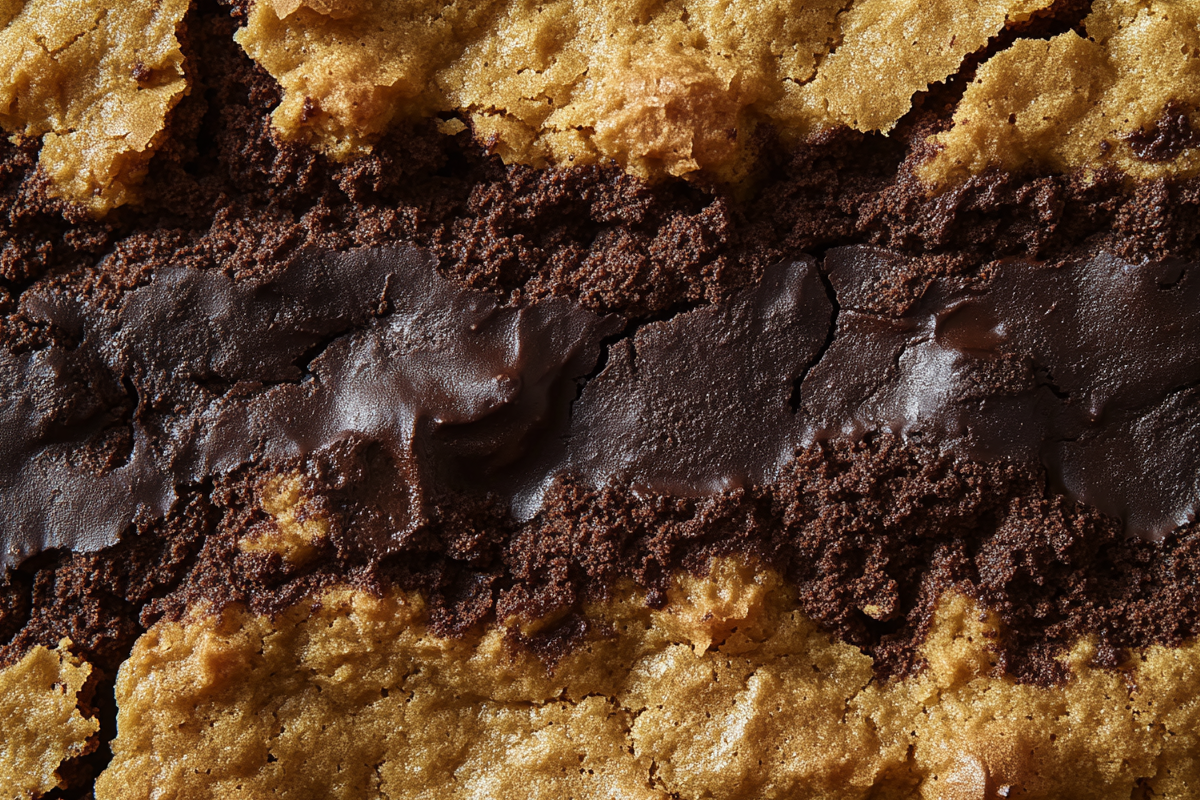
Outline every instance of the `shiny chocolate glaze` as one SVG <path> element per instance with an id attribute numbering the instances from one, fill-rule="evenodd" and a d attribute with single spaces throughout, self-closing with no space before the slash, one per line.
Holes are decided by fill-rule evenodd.
<path id="1" fill-rule="evenodd" d="M 405 471 L 408 513 L 393 535 L 400 542 L 429 518 L 428 499 L 445 491 L 502 496 L 519 520 L 539 513 L 545 488 L 567 473 L 598 489 L 612 483 L 694 498 L 771 481 L 799 449 L 815 441 L 884 431 L 975 460 L 1039 461 L 1066 494 L 1126 521 L 1130 531 L 1156 539 L 1196 517 L 1200 360 L 1189 343 L 1200 341 L 1200 283 L 1195 265 L 1177 260 L 1131 264 L 1103 250 L 1052 266 L 1014 259 L 995 264 L 984 285 L 955 291 L 936 284 L 900 315 L 874 313 L 854 303 L 899 254 L 867 246 L 855 246 L 768 269 L 761 283 L 723 303 L 678 314 L 616 338 L 624 323 L 559 297 L 504 306 L 485 293 L 457 287 L 438 275 L 430 252 L 403 246 L 306 255 L 270 279 L 236 283 L 220 273 L 167 268 L 110 308 L 81 308 L 60 294 L 30 290 L 21 298 L 25 316 L 61 332 L 76 343 L 3 355 L 3 446 L 10 455 L 0 481 L 0 500 L 12 511 L 1 521 L 6 566 L 53 546 L 89 551 L 109 546 L 138 514 L 160 517 L 172 507 L 179 486 L 199 484 L 251 464 L 284 464 L 332 447 L 348 437 L 380 444 Z M 134 393 L 130 447 L 123 464 L 97 474 L 70 457 L 97 429 L 94 414 L 54 415 L 85 386 L 121 386 Z M 609 337 L 605 367 L 588 382 L 605 338 Z"/>

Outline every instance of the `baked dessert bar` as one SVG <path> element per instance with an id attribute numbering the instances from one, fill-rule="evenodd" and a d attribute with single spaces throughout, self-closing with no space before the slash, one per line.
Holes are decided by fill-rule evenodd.
<path id="1" fill-rule="evenodd" d="M 0 7 L 0 176 L 0 687 L 0 797 L 470 797 L 1189 798 L 1200 785 L 1197 502 L 1200 497 L 1200 312 L 1197 253 L 1200 8 L 1189 2 L 655 2 L 336 0 L 25 2 Z"/>

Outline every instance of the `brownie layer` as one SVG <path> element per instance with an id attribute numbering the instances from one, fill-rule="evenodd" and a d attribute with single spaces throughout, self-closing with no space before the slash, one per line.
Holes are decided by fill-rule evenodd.
<path id="1" fill-rule="evenodd" d="M 990 287 L 1015 308 L 1022 301 L 1012 294 L 1027 273 L 1067 282 L 1067 295 L 1080 287 L 1072 272 L 1091 269 L 1085 262 L 1057 269 L 1001 261 L 1007 255 L 1067 264 L 1067 257 L 1107 252 L 1124 258 L 1105 267 L 1115 276 L 1152 261 L 1134 272 L 1173 291 L 1189 291 L 1190 275 L 1180 262 L 1194 256 L 1195 189 L 1190 182 L 1124 183 L 991 174 L 937 199 L 928 199 L 908 177 L 908 163 L 920 155 L 924 133 L 939 124 L 937 96 L 926 97 L 926 110 L 890 139 L 843 133 L 776 157 L 775 169 L 763 176 L 751 197 L 740 201 L 678 183 L 648 186 L 619 173 L 593 168 L 549 172 L 502 166 L 477 150 L 464 135 L 446 136 L 431 128 L 398 131 L 374 154 L 348 165 L 332 164 L 306 150 L 276 143 L 268 134 L 267 113 L 278 98 L 274 86 L 230 42 L 234 21 L 219 8 L 203 6 L 189 17 L 185 44 L 198 89 L 173 114 L 171 140 L 156 160 L 146 187 L 151 199 L 143 210 L 124 209 L 102 223 L 85 219 L 44 195 L 45 183 L 32 169 L 31 148 L 6 144 L 5 280 L 10 313 L 3 328 L 8 348 L 18 359 L 56 346 L 78 353 L 104 336 L 84 333 L 84 319 L 137 318 L 152 326 L 154 302 L 140 303 L 135 298 L 192 291 L 199 297 L 281 292 L 280 286 L 303 286 L 312 250 L 412 241 L 431 249 L 451 284 L 494 292 L 502 309 L 540 308 L 559 303 L 565 315 L 593 319 L 589 349 L 613 334 L 614 313 L 627 333 L 686 331 L 692 315 L 676 316 L 697 302 L 728 302 L 776 261 L 824 253 L 836 245 L 867 241 L 888 247 L 855 278 L 836 260 L 856 251 L 832 251 L 820 273 L 829 285 L 825 302 L 842 309 L 838 323 L 813 328 L 808 339 L 825 339 L 822 356 L 843 346 L 833 332 L 846 327 L 849 350 L 878 351 L 914 338 L 917 319 L 945 317 L 948 309 Z M 64 463 L 99 482 L 137 462 L 134 429 L 156 414 L 160 422 L 190 403 L 194 409 L 253 390 L 233 387 L 261 365 L 219 345 L 224 337 L 239 342 L 240 306 L 221 310 L 230 325 L 189 356 L 196 363 L 169 388 L 145 383 L 166 370 L 166 362 L 146 363 L 137 346 L 104 344 L 118 354 L 115 365 L 86 364 L 64 387 L 35 395 L 46 424 L 76 423 L 89 433 L 86 446 L 72 448 Z M 727 474 L 710 476 L 710 485 L 747 485 L 718 499 L 704 499 L 700 484 L 669 475 L 646 496 L 663 496 L 680 508 L 739 505 L 755 494 L 772 498 L 801 492 L 818 477 L 797 466 L 813 459 L 894 460 L 961 471 L 978 446 L 945 449 L 946 442 L 910 435 L 908 445 L 874 434 L 859 443 L 807 444 L 827 437 L 838 427 L 876 428 L 896 410 L 876 397 L 865 424 L 855 406 L 809 415 L 820 423 L 781 441 L 780 451 L 808 447 L 773 481 L 763 479 L 783 457 L 748 458 Z M 366 543 L 383 535 L 401 552 L 410 537 L 423 558 L 486 577 L 485 584 L 512 582 L 514 596 L 529 593 L 501 554 L 520 532 L 545 521 L 518 522 L 497 508 L 475 512 L 470 527 L 491 532 L 472 537 L 490 542 L 475 551 L 431 533 L 395 535 L 403 526 L 365 502 L 340 500 L 335 508 L 344 529 L 377 523 L 381 533 L 354 535 Z M 1096 542 L 1119 538 L 1118 525 L 1046 491 L 1033 446 L 1006 453 L 1020 463 L 975 463 L 969 468 L 993 476 L 988 491 L 963 490 L 936 503 L 952 510 L 985 502 L 962 494 L 983 494 L 989 507 L 1006 505 L 1023 492 L 1044 527 L 1070 530 L 1050 509 L 1060 507 L 1110 532 L 1093 535 Z M 188 469 L 173 478 L 180 485 L 161 487 L 139 528 L 163 531 L 198 513 L 210 529 L 216 518 L 235 516 L 237 503 L 214 502 L 213 484 L 254 483 L 235 467 L 249 457 L 230 459 L 199 447 Z M 389 309 L 346 295 L 339 310 L 321 312 L 316 290 L 311 295 L 287 301 L 297 329 L 281 351 L 278 379 L 296 380 L 297 359 L 306 365 L 328 342 Z M 604 457 L 624 468 L 592 470 L 572 462 L 550 492 L 569 495 L 587 492 L 628 507 L 655 506 L 621 488 L 604 486 L 614 475 L 645 490 L 647 476 L 627 467 L 646 455 L 617 450 Z M 314 459 L 331 464 L 324 477 L 309 477 L 308 492 L 323 498 L 346 492 L 343 460 L 380 459 L 366 436 L 340 446 L 353 457 L 321 452 Z M 1122 561 L 1131 553 L 1179 547 L 1188 536 L 1186 528 L 1159 544 L 1088 545 L 1090 558 Z M 1030 378 L 1003 364 L 976 380 L 994 394 L 1029 392 Z M 974 551 L 1001 526 L 992 510 L 981 525 L 974 509 L 950 536 L 972 542 L 965 551 Z M 1147 352 L 1131 374 L 1117 377 L 1147 396 L 1188 383 L 1174 373 L 1162 388 L 1150 386 L 1139 370 L 1162 354 Z M 679 555 L 658 561 L 647 555 L 626 560 L 620 570 L 666 574 L 682 561 Z M 582 390 L 584 402 L 607 391 L 617 397 L 627 392 L 611 363 L 595 388 Z M 457 603 L 484 611 L 448 610 L 448 619 L 478 620 L 494 600 L 481 601 L 469 593 Z M 1187 633 L 1191 622 L 1160 623 L 1130 643 Z M 600 370 L 593 353 L 558 377 L 568 383 Z M 871 319 L 895 329 L 865 346 L 856 337 Z M 10 581 L 15 598 L 24 595 L 22 575 L 55 558 L 47 554 L 17 572 Z M 275 452 L 272 468 L 310 455 L 317 447 Z M 182 460 L 163 427 L 156 442 L 174 466 Z M 84 297 L 83 311 L 54 310 L 54 298 Z M 968 321 L 964 335 L 991 335 L 969 328 L 996 309 L 957 314 Z M 381 554 L 358 546 L 348 562 L 373 565 Z M 1068 393 L 1048 375 L 1033 375 L 1032 387 Z M 431 527 L 450 514 L 433 499 L 426 514 Z M 807 399 L 802 382 L 787 403 L 832 403 L 830 398 Z M 156 521 L 177 487 L 181 496 L 167 522 Z M 670 528 L 685 511 L 673 511 L 647 528 Z M 995 349 L 994 342 L 957 343 L 964 351 Z M 569 580 L 573 591 L 586 591 L 587 570 Z M 774 520 L 746 539 L 766 541 Z M 521 555 L 521 561 L 536 562 L 550 557 L 535 550 Z M 612 565 L 597 571 L 600 586 L 615 575 Z M 208 322 L 178 337 L 198 341 Z M 891 500 L 898 509 L 914 502 L 900 491 Z M 125 340 L 163 342 L 143 330 Z M 1051 569 L 1054 559 L 1033 561 L 1034 570 Z M 1116 345 L 1107 342 L 1098 357 L 1110 359 Z M 661 382 L 651 393 L 671 394 L 671 385 Z M 845 612 L 816 614 L 821 620 L 847 617 Z M 1114 370 L 1102 364 L 1090 368 L 1111 378 Z M 1187 370 L 1186 359 L 1158 368 Z M 1081 368 L 1062 353 L 1064 371 Z M 644 323 L 674 315 L 670 322 L 645 328 Z M 880 543 L 887 550 L 898 533 L 888 533 Z M 1054 581 L 1052 592 L 1077 592 Z M 967 393 L 958 398 L 960 405 L 980 399 Z M 19 619 L 22 603 L 13 602 L 11 616 Z M 1083 387 L 1088 399 L 1105 387 Z M 454 481 L 430 482 L 440 492 Z M 812 367 L 808 354 L 791 360 Z M 867 287 L 863 276 L 869 273 L 879 283 Z M 254 313 L 272 313 L 270 300 Z M 535 547 L 553 549 L 543 536 Z M 776 516 L 781 502 L 766 502 Z M 602 425 L 596 441 L 610 438 Z M 924 563 L 916 571 L 939 572 Z M 541 300 L 560 295 L 571 302 Z M 596 414 L 584 414 L 584 429 Z M 392 465 L 398 476 L 408 465 Z"/>
<path id="2" fill-rule="evenodd" d="M 1187 292 L 1195 276 L 1175 266 L 1196 261 L 1197 185 L 1190 181 L 1125 182 L 1119 175 L 1040 176 L 988 173 L 932 200 L 912 176 L 929 134 L 945 127 L 959 80 L 931 93 L 889 138 L 839 132 L 790 150 L 761 133 L 762 173 L 744 198 L 677 182 L 648 186 L 613 169 L 536 170 L 504 166 L 463 135 L 446 136 L 432 123 L 397 129 L 369 155 L 344 166 L 271 138 L 268 117 L 279 91 L 232 43 L 233 20 L 220 8 L 202 3 L 188 18 L 183 42 L 194 88 L 170 117 L 170 136 L 150 166 L 142 208 L 123 207 L 100 223 L 48 195 L 33 145 L 2 143 L 2 346 L 16 360 L 53 350 L 86 352 L 85 324 L 67 324 L 34 298 L 69 298 L 85 319 L 113 319 L 172 277 L 193 285 L 198 302 L 222 292 L 250 295 L 312 268 L 311 252 L 415 245 L 431 252 L 450 292 L 475 291 L 501 315 L 548 304 L 596 321 L 619 315 L 619 329 L 596 328 L 593 363 L 569 373 L 559 388 L 627 393 L 615 354 L 654 356 L 654 340 L 735 307 L 776 266 L 811 258 L 829 308 L 825 334 L 858 319 L 910 344 L 915 322 L 935 315 L 947 298 L 978 298 L 1016 275 L 1072 276 L 1106 254 L 1117 271 Z M 1197 531 L 1187 524 L 1155 542 L 1128 539 L 1121 520 L 1069 499 L 1038 454 L 1011 460 L 887 432 L 797 440 L 777 475 L 710 496 L 693 486 L 605 484 L 583 469 L 568 470 L 546 488 L 547 511 L 530 519 L 512 513 L 503 485 L 492 498 L 460 494 L 452 481 L 426 483 L 423 519 L 411 526 L 410 465 L 365 435 L 307 453 L 273 453 L 274 462 L 240 466 L 195 460 L 164 515 L 144 514 L 125 530 L 120 543 L 95 553 L 47 550 L 7 572 L 0 604 L 4 664 L 67 635 L 107 681 L 149 624 L 205 601 L 276 613 L 324 586 L 346 583 L 379 593 L 396 586 L 426 593 L 434 633 L 457 636 L 487 619 L 561 614 L 565 622 L 526 643 L 550 662 L 578 643 L 572 611 L 629 576 L 661 605 L 672 572 L 703 569 L 710 555 L 748 552 L 779 568 L 796 585 L 799 608 L 844 641 L 865 649 L 882 675 L 903 676 L 918 666 L 935 599 L 951 585 L 983 600 L 1006 624 L 998 665 L 1023 680 L 1054 684 L 1066 676 L 1058 655 L 1081 635 L 1098 634 L 1097 663 L 1115 666 L 1122 647 L 1177 643 L 1197 633 Z M 66 467 L 100 482 L 136 461 L 137 426 L 246 399 L 222 373 L 166 376 L 170 391 L 155 393 L 132 347 L 79 373 L 67 392 L 31 393 L 46 423 L 87 429 L 86 445 L 71 448 Z M 296 559 L 247 545 L 280 527 L 267 499 L 281 476 L 300 475 L 308 514 L 328 521 L 327 531 L 311 538 L 316 557 Z M 952 349 L 981 350 L 986 392 L 1063 393 L 1062 374 L 1032 375 L 991 355 L 989 311 L 951 324 Z M 311 366 L 330 340 L 386 324 L 396 309 L 360 298 L 296 339 L 280 370 Z M 835 286 L 837 248 L 868 244 L 888 250 L 874 287 Z M 788 374 L 787 411 L 810 401 Z M 893 408 L 882 400 L 871 413 L 877 426 Z M 815 358 L 839 340 L 818 337 Z M 178 440 L 165 428 L 154 432 L 160 445 Z"/>

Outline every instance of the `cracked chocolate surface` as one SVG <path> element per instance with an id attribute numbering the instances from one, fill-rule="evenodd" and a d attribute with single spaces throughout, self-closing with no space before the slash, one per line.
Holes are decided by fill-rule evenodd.
<path id="1" fill-rule="evenodd" d="M 5 364 L 46 364 L 37 386 L 8 372 L 13 398 L 38 408 L 2 432 L 51 433 L 48 467 L 100 487 L 143 457 L 172 480 L 119 530 L 89 529 L 118 542 L 90 552 L 51 548 L 10 567 L 0 588 L 0 664 L 69 635 L 105 687 L 147 626 L 204 602 L 272 614 L 329 585 L 418 589 L 428 598 L 430 629 L 438 636 L 461 635 L 486 620 L 561 615 L 562 625 L 530 639 L 547 660 L 577 645 L 571 610 L 628 576 L 661 605 L 672 573 L 702 569 L 711 554 L 749 553 L 777 567 L 795 587 L 802 612 L 870 655 L 881 677 L 917 671 L 935 597 L 952 585 L 996 611 L 1008 632 L 996 651 L 998 670 L 1045 685 L 1066 679 L 1058 656 L 1082 634 L 1098 637 L 1096 664 L 1116 666 L 1123 648 L 1177 643 L 1200 632 L 1200 541 L 1188 515 L 1186 480 L 1195 409 L 1188 319 L 1170 315 L 1194 302 L 1198 188 L 1192 180 L 1126 182 L 1112 175 L 1028 177 L 989 171 L 932 200 L 911 175 L 930 134 L 946 127 L 957 83 L 932 90 L 888 138 L 833 131 L 792 149 L 760 132 L 764 170 L 744 197 L 672 182 L 649 186 L 606 166 L 546 171 L 504 166 L 468 140 L 419 125 L 395 130 L 367 157 L 342 165 L 272 138 L 268 117 L 280 93 L 231 43 L 235 21 L 223 7 L 201 3 L 189 15 L 181 46 L 196 72 L 143 185 L 144 207 L 122 207 L 100 222 L 49 196 L 31 142 L 0 142 L 0 351 Z M 527 317 L 554 308 L 582 326 L 548 337 L 561 380 L 543 386 L 469 380 L 464 405 L 479 413 L 514 396 L 531 432 L 554 432 L 546 451 L 519 435 L 494 436 L 505 411 L 468 425 L 417 431 L 432 450 L 385 447 L 368 417 L 328 447 L 329 426 L 305 448 L 243 430 L 219 459 L 204 461 L 200 422 L 288 399 L 295 431 L 356 350 L 440 330 L 452 339 L 464 330 L 419 324 L 407 332 L 390 326 L 407 315 L 386 275 L 407 270 L 421 274 L 429 291 L 476 299 L 503 330 L 562 331 Z M 751 446 L 714 435 L 647 441 L 601 434 L 620 417 L 669 421 L 661 379 L 673 372 L 690 388 L 691 416 L 712 407 L 772 409 L 771 425 L 741 426 Z M 262 500 L 279 475 L 299 475 L 307 508 L 330 524 L 303 564 L 238 544 L 277 524 Z M 737 367 L 765 380 L 722 383 L 721 351 L 702 347 L 699 336 L 721 318 L 773 320 L 772 357 Z M 1026 279 L 1073 299 L 1054 313 L 1053 336 L 1026 322 L 997 331 L 999 316 L 1030 312 L 1020 293 Z M 1104 346 L 1143 348 L 1147 361 L 1098 358 L 1086 367 L 1101 383 L 1072 374 L 1062 331 Z M 1085 447 L 1106 448 L 1142 471 L 1130 475 L 1065 468 Z M 1003 411 L 1029 423 L 1008 441 L 1021 457 L 999 457 L 985 422 Z M 363 278 L 308 291 L 293 280 L 323 275 L 319 252 Z M 131 343 L 193 352 L 178 369 L 119 351 Z M 427 252 L 408 266 L 354 261 L 361 252 Z M 840 394 L 823 389 L 841 348 L 868 367 L 836 374 Z M 721 468 L 693 482 L 670 472 L 709 457 Z M 413 459 L 424 465 L 423 516 L 414 524 Z M 761 476 L 751 471 L 774 440 L 792 443 Z M 934 385 L 963 401 L 953 417 L 938 416 Z M 112 721 L 102 714 L 102 745 L 77 772 L 105 762 Z M 160 312 L 178 322 L 148 338 L 136 326 Z M 257 336 L 214 357 L 243 320 Z M 768 304 L 760 287 L 800 286 L 782 305 Z M 540 413 L 538 397 L 576 411 L 569 421 Z M 541 514 L 512 513 L 512 496 L 537 498 Z M 1128 483 L 1160 475 L 1163 462 L 1180 467 L 1170 484 Z M 902 378 L 923 404 L 906 408 L 892 378 Z M 1136 529 L 1165 533 L 1158 541 L 1127 537 L 1121 515 Z M 224 328 L 188 315 L 224 307 Z M 88 498 L 118 505 L 136 500 L 112 490 Z M 466 470 L 463 484 L 440 472 L 445 462 Z M 402 418 L 401 403 L 386 402 L 384 420 Z M 34 390 L 64 379 L 59 398 Z M 572 335 L 588 343 L 563 362 Z M 1142 336 L 1154 324 L 1171 330 L 1160 338 Z M 369 370 L 355 386 L 388 379 Z M 267 331 L 281 354 L 266 359 Z M 1154 506 L 1161 529 L 1137 509 Z M 686 362 L 668 343 L 693 347 Z"/>
<path id="2" fill-rule="evenodd" d="M 200 484 L 251 463 L 276 464 L 310 455 L 353 435 L 383 444 L 409 472 L 413 509 L 393 535 L 401 539 L 427 516 L 422 497 L 432 482 L 469 483 L 468 472 L 491 473 L 521 455 L 522 444 L 566 416 L 565 402 L 598 355 L 599 340 L 617 324 L 554 297 L 514 308 L 500 308 L 494 297 L 455 289 L 434 272 L 430 253 L 409 248 L 306 255 L 271 281 L 235 283 L 220 272 L 165 268 L 114 308 L 90 313 L 60 295 L 27 291 L 21 300 L 25 314 L 79 343 L 30 351 L 4 361 L 3 447 L 12 453 L 0 496 L 13 511 L 4 522 L 6 566 L 52 546 L 85 551 L 113 545 L 128 522 L 143 514 L 161 518 L 179 497 L 175 487 Z M 108 386 L 131 393 L 131 444 L 121 463 L 98 474 L 73 462 L 70 451 L 84 445 L 97 426 L 95 407 L 56 416 L 65 399 L 85 386 Z"/>
<path id="3" fill-rule="evenodd" d="M 4 447 L 11 455 L 0 496 L 12 512 L 4 520 L 6 566 L 53 546 L 85 551 L 111 546 L 132 518 L 166 514 L 182 485 L 196 485 L 252 464 L 272 466 L 309 458 L 350 438 L 383 447 L 404 476 L 403 513 L 389 537 L 401 543 L 428 520 L 434 493 L 494 493 L 522 520 L 543 511 L 538 492 L 569 473 L 598 488 L 613 484 L 697 497 L 777 480 L 779 467 L 812 440 L 887 431 L 962 457 L 1041 463 L 1065 493 L 1125 521 L 1133 532 L 1158 538 L 1195 517 L 1199 362 L 1186 346 L 1200 335 L 1196 265 L 1179 260 L 1133 265 L 1103 251 L 1055 267 L 1017 260 L 996 265 L 985 283 L 970 291 L 945 294 L 937 283 L 906 313 L 892 317 L 857 310 L 850 299 L 900 255 L 869 247 L 833 249 L 823 262 L 833 294 L 828 296 L 811 258 L 767 269 L 762 283 L 721 303 L 646 326 L 608 345 L 608 363 L 592 382 L 583 380 L 622 323 L 557 297 L 503 308 L 488 294 L 456 288 L 436 273 L 428 250 L 393 248 L 305 254 L 272 280 L 235 283 L 220 273 L 165 268 L 109 310 L 81 310 L 59 294 L 26 291 L 21 300 L 26 315 L 79 343 L 30 351 L 5 359 Z M 122 463 L 96 474 L 71 457 L 95 429 L 95 408 L 55 415 L 84 386 L 120 386 L 133 393 L 130 445 Z"/>

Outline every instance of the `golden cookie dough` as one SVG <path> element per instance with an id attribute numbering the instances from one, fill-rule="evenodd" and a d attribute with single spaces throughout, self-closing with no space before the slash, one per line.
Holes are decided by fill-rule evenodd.
<path id="1" fill-rule="evenodd" d="M 271 518 L 269 523 L 255 527 L 248 536 L 239 541 L 239 548 L 246 552 L 277 553 L 286 560 L 295 564 L 307 563 L 316 555 L 318 547 L 328 539 L 329 521 L 304 493 L 302 476 L 297 475 L 272 477 L 261 490 L 261 507 Z"/>
<path id="2" fill-rule="evenodd" d="M 92 738 L 100 728 L 95 719 L 85 719 L 79 711 L 77 696 L 91 672 L 91 666 L 76 659 L 66 650 L 71 642 L 65 640 L 54 650 L 37 645 L 18 662 L 0 670 L 0 800 L 20 800 L 38 796 L 59 786 L 58 769 L 65 760 L 88 753 L 94 746 Z"/>
<path id="3" fill-rule="evenodd" d="M 8 132 L 42 138 L 40 163 L 58 193 L 99 213 L 136 199 L 136 187 L 163 132 L 166 115 L 187 91 L 182 55 L 176 32 L 189 6 L 188 0 L 131 0 L 115 3 L 92 0 L 8 0 L 0 4 L 0 124 Z"/>
<path id="4" fill-rule="evenodd" d="M 925 798 L 929 800 L 988 800 L 992 798 L 1134 798 L 1148 786 L 1157 797 L 1188 798 L 1197 794 L 1200 646 L 1149 649 L 1119 671 L 1092 668 L 1093 645 L 1083 640 L 1064 658 L 1074 677 L 1062 687 L 1021 686 L 998 674 L 990 643 L 1003 634 L 996 622 L 960 595 L 944 596 L 923 651 L 928 666 L 918 677 L 882 685 L 874 679 L 870 659 L 853 647 L 835 642 L 795 609 L 791 590 L 773 574 L 722 559 L 705 579 L 679 577 L 663 611 L 648 610 L 632 590 L 587 611 L 588 633 L 553 668 L 505 640 L 518 632 L 500 625 L 456 641 L 430 635 L 419 597 L 393 593 L 379 599 L 357 590 L 338 590 L 304 603 L 272 620 L 237 609 L 158 624 L 140 639 L 118 677 L 119 735 L 113 744 L 114 759 L 97 784 L 98 799 L 245 797 L 446 798 Z"/>
<path id="5" fill-rule="evenodd" d="M 942 150 L 920 170 L 922 179 L 944 187 L 993 166 L 1008 170 L 1045 169 L 1062 172 L 1112 167 L 1138 179 L 1200 174 L 1200 150 L 1191 142 L 1171 159 L 1140 160 L 1130 143 L 1130 134 L 1151 129 L 1171 105 L 1184 109 L 1192 124 L 1200 124 L 1200 2 L 1192 0 L 1097 0 L 1085 22 L 1087 38 L 1070 31 L 1047 40 L 1022 40 L 983 63 L 955 112 L 953 128 L 933 138 Z"/>
<path id="6" fill-rule="evenodd" d="M 544 165 L 612 161 L 641 177 L 681 176 L 703 170 L 729 181 L 738 179 L 747 167 L 749 137 L 757 121 L 769 120 L 795 139 L 820 128 L 846 124 L 861 130 L 888 130 L 911 108 L 912 95 L 956 72 L 963 59 L 1007 25 L 1051 4 L 1049 0 L 975 0 L 971 2 L 749 0 L 617 0 L 605 3 L 516 0 L 382 0 L 259 0 L 237 40 L 284 88 L 284 99 L 274 114 L 275 127 L 287 138 L 308 140 L 340 159 L 362 151 L 396 118 L 458 110 L 470 117 L 475 133 L 508 161 Z"/>
<path id="7" fill-rule="evenodd" d="M 851 5 L 840 21 L 841 42 L 825 60 L 813 81 L 805 85 L 801 94 L 812 118 L 823 126 L 842 124 L 860 131 L 889 131 L 910 108 L 913 95 L 957 72 L 966 56 L 980 49 L 1007 24 L 1021 22 L 1052 4 L 1043 0 L 879 0 L 859 0 Z"/>

